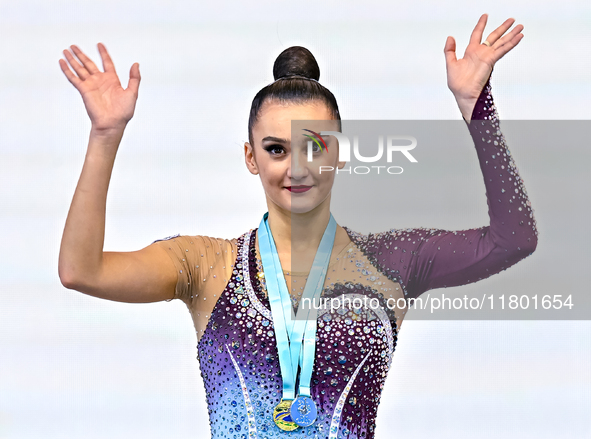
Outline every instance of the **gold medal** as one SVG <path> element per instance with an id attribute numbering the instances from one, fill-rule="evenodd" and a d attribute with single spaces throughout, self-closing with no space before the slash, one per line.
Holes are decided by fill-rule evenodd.
<path id="1" fill-rule="evenodd" d="M 273 419 L 276 425 L 281 429 L 287 431 L 292 431 L 298 428 L 298 424 L 292 421 L 290 411 L 292 400 L 282 400 L 275 408 L 273 414 Z"/>

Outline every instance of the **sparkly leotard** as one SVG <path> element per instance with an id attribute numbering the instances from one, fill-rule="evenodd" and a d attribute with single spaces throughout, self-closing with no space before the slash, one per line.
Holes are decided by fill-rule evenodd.
<path id="1" fill-rule="evenodd" d="M 358 305 L 319 310 L 315 360 L 311 384 L 311 395 L 318 408 L 318 417 L 314 425 L 287 432 L 279 429 L 272 420 L 273 409 L 281 400 L 282 383 L 272 318 L 262 270 L 256 247 L 256 230 L 252 230 L 233 240 L 178 235 L 153 242 L 167 251 L 177 269 L 178 279 L 175 296 L 186 303 L 192 315 L 198 337 L 198 358 L 206 392 L 212 438 L 261 438 L 294 437 L 327 438 L 373 438 L 378 405 L 391 362 L 403 313 L 386 306 L 386 300 L 415 298 L 427 290 L 471 283 L 498 273 L 531 254 L 536 248 L 538 235 L 532 209 L 524 186 L 499 127 L 497 112 L 492 98 L 489 78 L 476 104 L 468 127 L 475 144 L 485 183 L 489 208 L 490 226 L 474 229 L 455 231 L 421 228 L 392 230 L 377 234 L 362 235 L 345 228 L 351 242 L 332 257 L 321 297 L 373 298 L 380 306 Z M 296 309 L 307 274 L 285 272 Z"/>

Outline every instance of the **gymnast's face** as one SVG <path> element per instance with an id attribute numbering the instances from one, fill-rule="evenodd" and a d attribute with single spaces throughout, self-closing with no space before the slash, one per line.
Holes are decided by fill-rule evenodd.
<path id="1" fill-rule="evenodd" d="M 295 213 L 306 213 L 316 208 L 324 202 L 328 203 L 337 168 L 342 168 L 346 162 L 338 162 L 338 141 L 332 136 L 322 136 L 328 148 L 320 149 L 314 142 L 312 161 L 308 160 L 308 139 L 301 130 L 302 135 L 292 139 L 292 120 L 315 121 L 302 123 L 302 127 L 317 132 L 338 130 L 338 121 L 334 120 L 328 107 L 322 101 L 309 101 L 305 103 L 282 103 L 268 99 L 261 107 L 257 121 L 252 130 L 253 145 L 245 142 L 245 160 L 250 173 L 260 176 L 267 199 L 267 203 L 273 203 L 281 209 Z"/>

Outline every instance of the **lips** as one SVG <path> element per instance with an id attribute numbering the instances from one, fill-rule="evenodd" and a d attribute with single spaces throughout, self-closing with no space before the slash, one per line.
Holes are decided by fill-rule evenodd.
<path id="1" fill-rule="evenodd" d="M 311 186 L 300 185 L 298 186 L 287 186 L 286 189 L 293 193 L 301 193 L 306 192 L 313 187 Z"/>

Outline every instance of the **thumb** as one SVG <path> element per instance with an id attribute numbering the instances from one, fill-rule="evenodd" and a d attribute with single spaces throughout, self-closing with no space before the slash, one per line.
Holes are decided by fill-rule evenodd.
<path id="1" fill-rule="evenodd" d="M 445 43 L 444 52 L 446 60 L 446 62 L 448 65 L 453 62 L 457 61 L 457 58 L 455 53 L 456 47 L 455 39 L 451 36 L 448 36 Z"/>
<path id="2" fill-rule="evenodd" d="M 141 77 L 139 69 L 139 63 L 134 63 L 131 68 L 130 71 L 130 76 L 128 84 L 127 90 L 131 90 L 137 95 L 138 93 Z"/>

